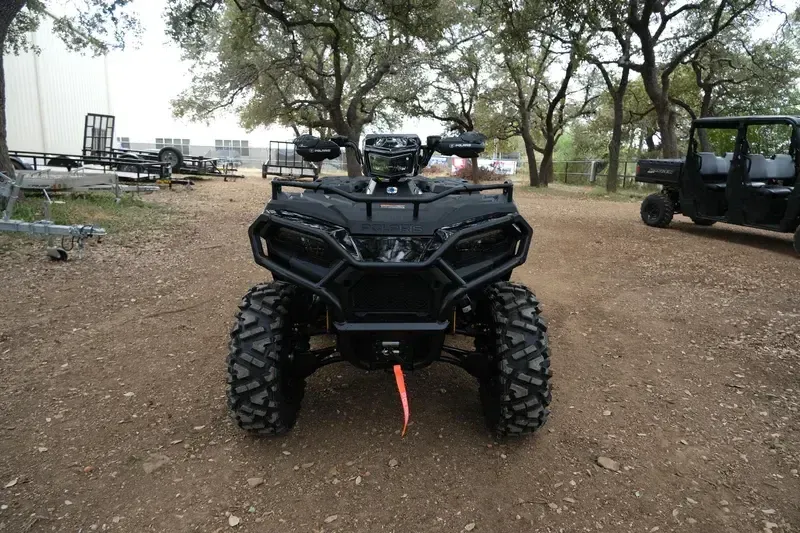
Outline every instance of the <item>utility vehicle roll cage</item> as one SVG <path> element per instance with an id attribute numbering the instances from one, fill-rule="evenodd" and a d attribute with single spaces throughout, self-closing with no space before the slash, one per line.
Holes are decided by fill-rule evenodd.
<path id="1" fill-rule="evenodd" d="M 800 144 L 800 117 L 785 115 L 774 116 L 760 115 L 755 116 L 713 117 L 706 117 L 695 119 L 692 123 L 689 136 L 689 153 L 693 155 L 698 153 L 698 143 L 694 133 L 699 129 L 728 129 L 737 130 L 736 146 L 741 147 L 746 138 L 746 130 L 748 126 L 759 126 L 783 124 L 793 127 L 788 154 L 794 157 Z M 734 152 L 739 153 L 740 149 Z"/>

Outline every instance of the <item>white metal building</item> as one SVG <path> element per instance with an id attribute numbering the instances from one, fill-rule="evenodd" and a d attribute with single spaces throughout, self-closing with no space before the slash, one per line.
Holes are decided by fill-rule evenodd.
<path id="1" fill-rule="evenodd" d="M 83 137 L 84 117 L 88 111 L 113 115 L 108 75 L 108 60 L 106 56 L 96 57 L 68 51 L 58 37 L 52 33 L 50 20 L 45 19 L 37 32 L 32 35 L 32 41 L 42 50 L 41 54 L 26 53 L 19 56 L 6 55 L 4 59 L 6 81 L 8 145 L 11 150 L 39 151 L 68 154 L 80 153 Z"/>

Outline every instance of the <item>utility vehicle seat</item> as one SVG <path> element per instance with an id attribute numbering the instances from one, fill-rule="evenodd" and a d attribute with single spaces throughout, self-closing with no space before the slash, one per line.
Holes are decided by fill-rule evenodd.
<path id="1" fill-rule="evenodd" d="M 768 167 L 766 158 L 760 154 L 751 154 L 746 157 L 750 161 L 749 168 L 748 177 L 750 181 L 763 181 L 768 178 L 768 174 L 767 167 Z"/>
<path id="2" fill-rule="evenodd" d="M 768 178 L 772 179 L 785 180 L 791 179 L 795 177 L 795 166 L 791 156 L 787 154 L 776 154 L 772 160 L 767 162 L 771 164 L 768 167 Z"/>
<path id="3" fill-rule="evenodd" d="M 698 152 L 698 156 L 700 157 L 700 174 L 704 176 L 713 176 L 717 177 L 720 174 L 727 174 L 729 166 L 729 162 L 724 159 L 711 152 Z"/>
<path id="4" fill-rule="evenodd" d="M 765 186 L 761 187 L 753 188 L 754 191 L 761 195 L 780 198 L 785 197 L 791 194 L 793 190 L 793 187 L 777 186 Z"/>

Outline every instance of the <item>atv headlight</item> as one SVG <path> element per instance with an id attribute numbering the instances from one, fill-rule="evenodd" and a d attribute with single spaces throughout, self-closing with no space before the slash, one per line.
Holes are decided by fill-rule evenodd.
<path id="1" fill-rule="evenodd" d="M 283 211 L 269 211 L 270 214 L 276 215 L 282 219 L 288 220 L 299 223 L 310 228 L 321 230 L 330 234 L 342 248 L 357 260 L 361 260 L 361 255 L 354 241 L 345 228 L 309 217 L 295 213 Z M 320 237 L 285 227 L 281 227 L 273 237 L 279 244 L 291 245 L 294 251 L 302 251 L 315 258 L 322 259 L 323 255 L 322 250 L 333 256 L 333 251 L 329 250 L 325 241 Z M 326 256 L 327 264 L 331 264 L 334 258 Z"/>
<path id="2" fill-rule="evenodd" d="M 275 247 L 276 249 L 285 251 L 294 256 L 325 266 L 331 265 L 335 259 L 325 241 L 317 236 L 309 234 L 286 227 L 279 227 L 268 241 L 268 245 Z"/>
<path id="3" fill-rule="evenodd" d="M 427 259 L 429 245 L 433 239 L 414 237 L 357 237 L 353 239 L 362 255 L 357 259 L 375 262 L 419 262 Z"/>
<path id="4" fill-rule="evenodd" d="M 466 220 L 460 223 L 454 225 L 443 227 L 435 231 L 435 237 L 432 241 L 427 251 L 431 253 L 440 247 L 453 235 L 459 231 L 464 229 L 487 221 L 492 219 L 501 217 L 506 215 L 500 214 L 495 214 Z M 466 239 L 464 240 L 469 240 L 474 238 L 474 236 Z"/>
<path id="5" fill-rule="evenodd" d="M 508 224 L 470 235 L 461 239 L 450 249 L 445 254 L 444 259 L 455 268 L 459 268 L 491 259 L 503 258 L 515 252 L 519 239 L 520 229 L 514 224 Z M 431 253 L 440 247 L 455 234 L 462 230 L 506 215 L 496 214 L 467 220 L 458 224 L 441 228 L 435 232 L 435 237 L 432 241 L 427 253 Z"/>
<path id="6" fill-rule="evenodd" d="M 455 249 L 460 252 L 486 252 L 491 250 L 499 243 L 506 240 L 508 236 L 506 231 L 502 228 L 498 229 L 494 229 L 464 238 L 456 243 Z"/>
<path id="7" fill-rule="evenodd" d="M 369 164 L 370 172 L 377 177 L 386 177 L 388 178 L 405 176 L 413 173 L 414 169 L 414 154 L 405 154 L 393 156 L 371 153 L 367 154 Z"/>
<path id="8" fill-rule="evenodd" d="M 346 251 L 357 260 L 361 260 L 362 256 L 354 240 L 344 228 L 339 228 L 331 232 L 331 234 Z"/>

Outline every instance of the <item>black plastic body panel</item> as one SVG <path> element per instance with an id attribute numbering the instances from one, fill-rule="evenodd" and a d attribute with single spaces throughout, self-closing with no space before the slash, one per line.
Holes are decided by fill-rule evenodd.
<path id="1" fill-rule="evenodd" d="M 446 333 L 452 330 L 456 305 L 465 297 L 496 281 L 508 279 L 512 270 L 526 261 L 532 238 L 532 228 L 518 212 L 512 200 L 512 184 L 474 186 L 455 180 L 428 180 L 423 178 L 373 185 L 373 195 L 354 191 L 366 190 L 364 179 L 327 178 L 316 182 L 290 182 L 276 179 L 273 183 L 273 198 L 248 230 L 255 262 L 271 271 L 274 278 L 295 284 L 318 296 L 328 310 L 329 331 L 337 335 L 337 347 L 344 358 L 365 369 L 386 368 L 398 363 L 406 369 L 420 368 L 439 358 Z M 355 258 L 332 234 L 328 226 L 344 227 L 351 237 L 360 239 L 397 238 L 397 243 L 410 238 L 437 242 L 438 247 L 410 262 L 382 262 Z M 304 234 L 314 242 L 313 257 L 297 251 L 289 253 L 280 236 L 281 228 Z M 487 255 L 470 249 L 474 240 L 458 244 L 466 239 L 500 229 L 502 233 L 499 246 L 489 245 Z M 436 231 L 450 226 L 448 238 L 442 242 Z M 303 193 L 283 192 L 283 187 L 300 187 Z M 480 194 L 495 189 L 500 194 Z"/>
<path id="2" fill-rule="evenodd" d="M 475 186 L 459 185 L 440 192 L 387 195 L 368 195 L 320 187 L 318 182 L 288 182 L 276 180 L 273 184 L 273 198 L 265 210 L 248 229 L 255 261 L 272 272 L 277 278 L 296 284 L 317 295 L 329 308 L 335 323 L 402 323 L 413 329 L 412 324 L 449 322 L 454 304 L 466 295 L 494 281 L 507 278 L 512 269 L 525 262 L 532 238 L 532 230 L 511 201 L 512 184 Z M 472 220 L 480 221 L 452 232 L 451 236 L 424 260 L 415 262 L 380 262 L 357 260 L 327 231 L 281 216 L 282 212 L 298 214 L 348 229 L 351 236 L 413 237 L 432 238 L 437 229 Z M 462 267 L 456 268 L 445 260 L 449 251 L 465 238 L 498 228 L 511 231 L 517 240 L 513 250 L 493 261 L 481 261 L 478 268 Z M 320 265 L 301 257 L 279 258 L 269 256 L 265 240 L 277 226 L 308 234 L 324 242 L 336 257 L 329 264 Z M 362 312 L 353 305 L 352 299 L 360 289 L 366 294 L 376 293 L 375 307 Z M 307 190 L 302 193 L 284 193 L 281 187 L 298 186 Z M 499 189 L 501 194 L 483 195 L 479 192 Z M 386 287 L 385 295 L 377 294 L 382 281 Z"/>
<path id="3" fill-rule="evenodd" d="M 646 159 L 637 161 L 636 178 L 637 182 L 658 184 L 666 186 L 678 186 L 684 163 L 684 159 Z"/>

